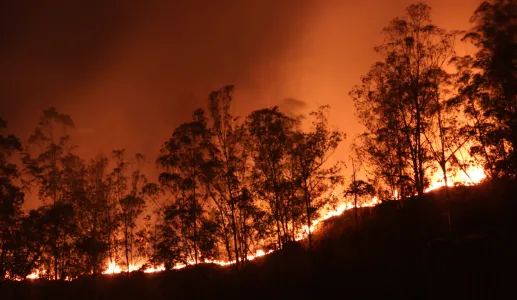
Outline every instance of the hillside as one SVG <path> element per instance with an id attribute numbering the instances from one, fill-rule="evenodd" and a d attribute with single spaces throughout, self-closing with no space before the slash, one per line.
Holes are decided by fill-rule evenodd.
<path id="1" fill-rule="evenodd" d="M 448 235 L 443 189 L 428 193 L 424 201 L 410 200 L 403 204 L 397 202 L 387 201 L 373 208 L 359 209 L 360 223 L 359 229 L 355 231 L 353 210 L 346 211 L 343 215 L 328 219 L 315 234 L 315 247 L 311 252 L 303 242 L 286 245 L 284 250 L 250 262 L 237 271 L 233 266 L 201 265 L 180 270 L 149 274 L 135 272 L 128 276 L 122 275 L 80 279 L 70 282 L 51 282 L 42 280 L 3 283 L 0 299 L 199 299 L 230 298 L 297 299 L 320 298 L 328 294 L 353 299 L 393 296 L 398 299 L 422 298 L 433 299 L 507 298 L 515 281 L 516 244 L 515 187 L 510 183 L 493 182 L 471 187 L 457 187 L 450 190 L 452 209 L 451 218 L 454 230 L 452 238 Z"/>

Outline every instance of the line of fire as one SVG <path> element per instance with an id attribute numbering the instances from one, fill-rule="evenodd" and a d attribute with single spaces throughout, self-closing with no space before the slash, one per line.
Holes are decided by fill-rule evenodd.
<path id="1" fill-rule="evenodd" d="M 132 297 L 241 298 L 260 295 L 271 298 L 314 298 L 330 286 L 360 290 L 352 296 L 371 295 L 379 286 L 401 299 L 487 296 L 491 300 L 505 294 L 515 272 L 517 160 L 517 0 L 482 1 L 471 14 L 469 30 L 460 31 L 439 27 L 431 6 L 422 2 L 409 5 L 382 28 L 374 53 L 376 58 L 349 89 L 341 102 L 326 104 L 323 97 L 312 102 L 290 98 L 273 104 L 267 95 L 267 105 L 247 110 L 247 90 L 236 84 L 211 86 L 196 109 L 178 100 L 191 111 L 161 125 L 140 106 L 141 115 L 131 115 L 131 123 L 148 123 L 145 130 L 130 132 L 112 125 L 89 131 L 85 119 L 69 113 L 75 104 L 38 106 L 38 118 L 20 120 L 0 111 L 0 294 L 3 299 L 44 299 L 48 293 L 52 299 L 83 293 L 89 299 L 112 299 L 118 292 L 125 300 Z M 103 145 L 122 144 L 119 132 L 132 144 L 144 144 L 163 127 L 166 134 L 145 153 L 132 153 L 133 146 L 106 150 Z M 125 107 L 106 112 L 115 118 Z M 460 287 L 465 289 L 456 294 L 445 291 Z M 101 153 L 92 155 L 90 149 L 101 149 Z M 108 136 L 102 141 L 93 135 Z"/>

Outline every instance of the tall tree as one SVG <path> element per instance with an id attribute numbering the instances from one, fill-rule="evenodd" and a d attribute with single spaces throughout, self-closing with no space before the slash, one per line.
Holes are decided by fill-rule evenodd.
<path id="1" fill-rule="evenodd" d="M 73 149 L 69 142 L 70 138 L 67 131 L 75 126 L 69 115 L 58 112 L 53 106 L 43 112 L 37 127 L 29 139 L 29 144 L 34 149 L 28 149 L 23 158 L 26 172 L 30 175 L 38 186 L 38 194 L 41 200 L 46 204 L 50 200 L 48 216 L 52 225 L 52 233 L 49 245 L 53 262 L 53 269 L 52 271 L 54 279 L 64 278 L 60 272 L 60 268 L 65 265 L 64 262 L 63 251 L 70 248 L 67 233 L 71 228 L 70 224 L 65 224 L 62 222 L 67 222 L 72 220 L 72 211 L 70 207 L 70 191 L 65 188 L 66 173 L 70 168 L 66 170 L 67 164 L 72 164 L 76 159 L 72 151 Z"/>
<path id="2" fill-rule="evenodd" d="M 75 203 L 78 218 L 77 223 L 80 228 L 81 236 L 78 242 L 78 250 L 84 253 L 86 257 L 85 266 L 89 272 L 96 276 L 104 265 L 106 259 L 108 258 L 111 228 L 110 216 L 111 204 L 109 200 L 110 188 L 108 164 L 108 158 L 104 156 L 98 156 L 90 161 L 85 167 L 83 186 L 81 194 L 77 195 L 77 199 Z"/>
<path id="3" fill-rule="evenodd" d="M 247 133 L 244 125 L 237 123 L 239 119 L 230 112 L 232 106 L 234 86 L 226 86 L 211 93 L 209 97 L 209 110 L 212 122 L 211 131 L 215 148 L 211 153 L 214 174 L 210 177 L 212 181 L 207 181 L 207 188 L 216 208 L 216 218 L 221 226 L 223 244 L 227 251 L 228 258 L 231 262 L 234 256 L 237 265 L 247 259 L 250 249 L 250 239 L 254 234 L 255 229 L 254 225 L 261 214 L 255 204 L 255 198 L 251 195 L 248 184 L 249 170 L 249 150 L 247 146 Z"/>
<path id="4" fill-rule="evenodd" d="M 344 137 L 344 134 L 338 131 L 334 131 L 329 128 L 327 113 L 329 106 L 321 106 L 316 112 L 312 112 L 311 115 L 314 119 L 312 123 L 313 129 L 308 132 L 297 132 L 293 137 L 294 143 L 290 150 L 290 154 L 292 157 L 291 163 L 295 167 L 294 180 L 298 188 L 302 191 L 309 247 L 312 248 L 312 234 L 311 229 L 313 220 L 317 217 L 320 209 L 327 204 L 332 197 L 332 192 L 341 178 L 339 175 L 339 169 L 337 164 L 329 166 L 328 161 Z"/>
<path id="5" fill-rule="evenodd" d="M 175 201 L 166 208 L 164 221 L 180 225 L 179 230 L 165 223 L 164 228 L 174 233 L 175 238 L 171 246 L 175 246 L 180 240 L 184 250 L 188 253 L 189 258 L 196 264 L 207 255 L 212 255 L 210 246 L 216 246 L 208 239 L 212 236 L 205 234 L 214 228 L 206 216 L 205 206 L 208 194 L 204 188 L 207 177 L 214 172 L 209 170 L 212 166 L 209 153 L 213 151 L 212 137 L 207 125 L 207 120 L 203 110 L 199 109 L 194 112 L 192 121 L 181 125 L 175 129 L 169 140 L 163 145 L 157 163 L 166 170 L 159 175 L 159 180 L 163 188 L 170 191 Z"/>
<path id="6" fill-rule="evenodd" d="M 131 266 L 134 265 L 133 257 L 134 235 L 134 231 L 136 227 L 136 221 L 143 212 L 145 208 L 146 204 L 145 200 L 144 187 L 147 183 L 146 177 L 142 174 L 141 169 L 143 163 L 146 159 L 140 154 L 135 154 L 136 165 L 136 169 L 132 172 L 128 186 L 128 190 L 123 198 L 119 199 L 120 211 L 120 215 L 122 222 L 122 226 L 124 243 L 125 263 L 127 268 L 127 272 L 130 272 Z"/>
<path id="7" fill-rule="evenodd" d="M 114 162 L 114 167 L 110 172 L 108 178 L 108 210 L 108 222 L 107 226 L 108 234 L 108 249 L 109 263 L 114 264 L 119 260 L 119 251 L 121 242 L 119 233 L 122 225 L 121 210 L 120 202 L 126 197 L 129 189 L 128 181 L 129 177 L 127 174 L 129 166 L 129 162 L 125 157 L 125 149 L 117 149 L 112 151 L 111 157 Z"/>
<path id="8" fill-rule="evenodd" d="M 358 116 L 366 128 L 370 141 L 377 143 L 395 144 L 395 147 L 374 147 L 379 148 L 395 149 L 396 160 L 401 178 L 410 178 L 413 190 L 408 192 L 409 196 L 415 193 L 421 198 L 428 183 L 426 171 L 432 164 L 429 147 L 425 137 L 430 131 L 433 97 L 437 94 L 436 76 L 437 72 L 441 72 L 441 67 L 450 55 L 450 47 L 451 35 L 433 24 L 430 17 L 430 7 L 422 3 L 408 6 L 405 16 L 392 20 L 391 25 L 384 29 L 385 42 L 375 50 L 383 57 L 383 61 L 375 64 L 367 75 L 363 77 L 361 85 L 355 87 L 351 93 L 358 111 Z"/>
<path id="9" fill-rule="evenodd" d="M 485 169 L 495 177 L 515 178 L 517 171 L 517 31 L 517 3 L 512 0 L 483 1 L 474 14 L 471 20 L 475 26 L 464 36 L 464 40 L 469 41 L 477 47 L 477 51 L 472 55 L 468 55 L 457 59 L 457 65 L 460 71 L 460 78 L 459 82 L 461 94 L 467 103 L 467 110 L 478 138 L 473 153 L 485 159 Z"/>
<path id="10" fill-rule="evenodd" d="M 3 133 L 8 124 L 4 120 L 0 118 L 0 281 L 4 279 L 7 274 L 13 276 L 17 275 L 14 257 L 17 245 L 16 242 L 16 236 L 23 216 L 21 208 L 24 201 L 24 195 L 17 183 L 20 173 L 17 166 L 12 160 L 12 156 L 17 152 L 21 151 L 21 144 L 18 138 L 13 135 Z"/>
<path id="11" fill-rule="evenodd" d="M 236 117 L 231 115 L 230 110 L 232 102 L 233 86 L 226 86 L 221 89 L 213 92 L 209 95 L 209 110 L 212 122 L 211 130 L 214 138 L 214 143 L 217 150 L 213 152 L 213 159 L 216 168 L 213 180 L 209 185 L 209 189 L 212 188 L 216 191 L 217 195 L 210 193 L 216 205 L 220 222 L 224 233 L 223 238 L 228 255 L 228 258 L 231 262 L 232 256 L 229 243 L 230 235 L 233 240 L 233 253 L 238 267 L 240 257 L 239 234 L 237 226 L 238 224 L 237 208 L 236 203 L 240 192 L 241 186 L 237 172 L 241 167 L 245 163 L 239 155 L 239 139 L 237 135 L 239 132 L 235 127 Z"/>
<path id="12" fill-rule="evenodd" d="M 265 200 L 268 204 L 276 225 L 277 241 L 278 248 L 282 248 L 284 242 L 286 242 L 289 236 L 289 231 L 287 227 L 289 215 L 287 215 L 289 203 L 285 196 L 285 190 L 288 185 L 289 180 L 284 172 L 287 166 L 289 151 L 292 146 L 292 137 L 294 133 L 294 127 L 297 121 L 289 117 L 279 111 L 278 106 L 270 109 L 263 109 L 252 112 L 246 119 L 246 126 L 248 130 L 249 138 L 249 145 L 251 149 L 254 172 L 253 179 L 257 196 Z"/>

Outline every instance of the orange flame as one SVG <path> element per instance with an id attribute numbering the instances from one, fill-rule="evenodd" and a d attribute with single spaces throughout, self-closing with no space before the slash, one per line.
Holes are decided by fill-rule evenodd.
<path id="1" fill-rule="evenodd" d="M 40 273 L 39 270 L 35 270 L 34 272 L 26 276 L 26 279 L 35 279 L 39 278 L 40 274 L 39 276 Z"/>
<path id="2" fill-rule="evenodd" d="M 448 179 L 448 186 L 452 186 L 460 184 L 470 186 L 478 183 L 485 179 L 486 175 L 483 168 L 471 166 L 464 172 L 456 174 Z M 336 209 L 326 211 L 322 217 L 313 221 L 310 227 L 312 233 L 321 222 L 330 218 L 341 215 L 345 211 L 355 207 L 352 203 L 349 202 L 340 204 Z M 129 272 L 140 270 L 146 273 L 152 273 L 164 271 L 166 266 L 162 265 L 151 267 L 142 270 L 142 265 L 129 264 Z M 123 268 L 113 261 L 108 261 L 105 271 L 101 272 L 104 274 L 118 274 L 127 271 L 127 268 Z M 444 186 L 443 178 L 439 171 L 432 176 L 430 187 L 425 190 L 425 193 Z M 211 263 L 223 266 L 234 264 L 235 260 L 231 261 L 211 260 L 206 260 L 201 263 Z M 273 250 L 266 252 L 263 250 L 259 250 L 254 254 L 247 257 L 250 261 L 260 257 L 264 256 L 273 252 Z M 297 241 L 304 239 L 308 233 L 308 228 L 305 224 L 296 236 Z M 378 197 L 374 197 L 368 202 L 364 203 L 359 207 L 373 207 L 380 203 Z M 45 274 L 45 271 L 35 270 L 25 278 L 28 279 L 36 279 Z M 186 264 L 176 264 L 173 269 L 179 269 L 195 264 L 194 261 L 190 261 Z M 72 278 L 66 277 L 65 280 L 72 280 Z M 11 278 L 14 280 L 22 280 L 18 278 Z"/>
<path id="3" fill-rule="evenodd" d="M 447 186 L 451 187 L 457 185 L 464 185 L 469 186 L 480 183 L 482 181 L 486 178 L 485 170 L 481 167 L 471 166 L 464 172 L 461 172 L 451 176 L 448 173 L 448 181 Z M 436 172 L 432 177 L 430 186 L 424 191 L 427 192 L 446 186 L 443 179 L 443 174 L 440 172 Z"/>

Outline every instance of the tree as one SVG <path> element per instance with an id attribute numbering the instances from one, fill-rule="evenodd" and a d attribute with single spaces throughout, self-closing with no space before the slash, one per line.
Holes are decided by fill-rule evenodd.
<path id="1" fill-rule="evenodd" d="M 13 265 L 14 269 L 11 270 L 13 277 L 25 278 L 35 270 L 38 270 L 42 265 L 42 260 L 44 253 L 44 246 L 48 236 L 48 231 L 46 231 L 45 223 L 44 214 L 45 207 L 36 210 L 32 210 L 26 215 L 24 215 L 20 221 L 18 229 L 11 232 L 16 237 L 13 249 Z"/>
<path id="2" fill-rule="evenodd" d="M 43 203 L 50 201 L 50 205 L 47 216 L 52 227 L 52 235 L 48 245 L 53 259 L 53 279 L 64 279 L 62 272 L 65 264 L 64 252 L 69 251 L 72 238 L 69 234 L 73 224 L 63 224 L 72 220 L 73 210 L 69 209 L 71 198 L 71 186 L 67 184 L 67 176 L 66 172 L 72 171 L 78 159 L 72 152 L 73 147 L 69 145 L 70 138 L 67 131 L 75 126 L 70 116 L 58 112 L 55 108 L 51 107 L 43 112 L 37 127 L 29 139 L 29 145 L 35 147 L 33 157 L 29 148 L 24 155 L 23 160 L 27 172 L 38 186 L 38 194 Z"/>
<path id="3" fill-rule="evenodd" d="M 162 227 L 162 231 L 170 231 L 171 237 L 167 237 L 167 242 L 160 243 L 161 246 L 173 247 L 181 241 L 182 250 L 187 252 L 189 258 L 196 264 L 202 259 L 212 255 L 209 245 L 216 245 L 204 239 L 213 238 L 205 234 L 212 229 L 204 208 L 207 198 L 207 193 L 204 189 L 205 183 L 211 179 L 205 177 L 215 173 L 209 169 L 213 167 L 209 154 L 214 148 L 211 140 L 212 136 L 207 127 L 207 120 L 203 110 L 199 109 L 194 112 L 192 121 L 181 125 L 175 129 L 171 137 L 162 147 L 157 163 L 166 170 L 159 175 L 159 180 L 163 188 L 171 192 L 175 202 L 166 207 L 164 222 L 170 222 Z"/>
<path id="4" fill-rule="evenodd" d="M 141 166 L 145 159 L 141 154 L 136 154 L 135 156 L 137 167 L 131 175 L 129 187 L 129 192 L 126 192 L 125 196 L 119 200 L 120 210 L 120 214 L 122 221 L 122 226 L 124 242 L 125 262 L 128 274 L 133 263 L 133 259 L 134 231 L 138 217 L 141 215 L 145 208 L 146 204 L 143 191 L 144 191 L 143 186 L 147 185 L 147 179 L 141 172 Z"/>
<path id="5" fill-rule="evenodd" d="M 291 162 L 295 170 L 293 179 L 296 183 L 296 187 L 302 191 L 305 210 L 305 219 L 309 244 L 309 248 L 312 248 L 312 236 L 311 229 L 313 220 L 317 217 L 320 209 L 327 204 L 332 195 L 331 193 L 341 178 L 338 174 L 340 170 L 337 165 L 331 166 L 326 166 L 329 159 L 337 148 L 344 136 L 340 131 L 330 131 L 328 124 L 328 119 L 325 112 L 331 107 L 322 105 L 316 112 L 312 112 L 311 115 L 314 119 L 313 124 L 313 130 L 309 132 L 298 132 L 294 134 L 293 139 L 294 143 L 290 150 Z"/>
<path id="6" fill-rule="evenodd" d="M 352 166 L 351 182 L 346 190 L 345 189 L 344 196 L 346 197 L 352 195 L 354 202 L 354 215 L 356 232 L 358 229 L 358 200 L 366 196 L 373 197 L 375 192 L 373 185 L 363 180 L 357 179 L 357 174 L 360 170 L 361 167 L 360 160 L 359 161 L 353 157 L 350 157 L 350 161 Z"/>
<path id="7" fill-rule="evenodd" d="M 257 219 L 260 215 L 259 211 L 251 194 L 248 186 L 249 168 L 249 150 L 247 146 L 247 135 L 246 128 L 238 123 L 238 117 L 231 115 L 230 110 L 233 99 L 233 86 L 226 86 L 211 93 L 209 97 L 209 110 L 212 122 L 211 131 L 215 148 L 210 152 L 213 168 L 205 169 L 215 172 L 210 176 L 204 176 L 212 180 L 206 182 L 207 188 L 215 206 L 215 217 L 218 221 L 224 246 L 227 252 L 228 260 L 232 261 L 234 256 L 237 267 L 240 261 L 246 261 L 250 250 L 251 237 L 255 234 L 254 224 L 260 224 Z"/>
<path id="8" fill-rule="evenodd" d="M 254 183 L 256 194 L 267 202 L 276 224 L 277 242 L 278 248 L 282 248 L 283 244 L 289 236 L 289 232 L 287 227 L 289 215 L 288 214 L 288 202 L 285 196 L 285 190 L 288 185 L 288 179 L 285 175 L 285 170 L 288 160 L 288 154 L 292 143 L 293 130 L 296 120 L 286 116 L 278 110 L 278 106 L 271 109 L 263 109 L 252 112 L 246 119 L 246 125 L 249 137 L 249 144 L 253 161 L 253 175 L 252 179 Z"/>
<path id="9" fill-rule="evenodd" d="M 462 171 L 469 177 L 466 166 L 471 162 L 471 155 L 464 155 L 469 152 L 468 148 L 471 143 L 473 134 L 465 120 L 466 118 L 463 112 L 463 107 L 456 94 L 451 92 L 448 87 L 453 85 L 451 78 L 452 76 L 441 70 L 441 65 L 431 82 L 435 90 L 434 96 L 431 102 L 429 129 L 425 136 L 431 157 L 436 163 L 441 171 L 445 194 L 445 198 L 448 207 L 447 212 L 449 234 L 452 233 L 451 208 L 449 192 L 449 175 Z"/>
<path id="10" fill-rule="evenodd" d="M 85 265 L 88 273 L 92 273 L 95 278 L 108 256 L 110 247 L 110 234 L 112 229 L 110 219 L 111 204 L 109 199 L 110 195 L 110 188 L 108 164 L 108 158 L 104 156 L 99 156 L 90 161 L 85 167 L 84 172 L 83 186 L 75 202 L 75 206 L 77 213 L 77 221 L 81 234 L 77 247 L 86 257 Z"/>
<path id="11" fill-rule="evenodd" d="M 211 129 L 214 138 L 214 142 L 217 151 L 214 151 L 212 159 L 215 165 L 215 173 L 211 182 L 209 182 L 208 189 L 213 188 L 218 195 L 211 192 L 212 198 L 217 207 L 219 219 L 222 226 L 224 243 L 227 250 L 228 258 L 231 262 L 232 257 L 229 240 L 233 237 L 233 253 L 238 267 L 240 255 L 239 234 L 237 226 L 238 222 L 237 209 L 236 203 L 241 187 L 237 172 L 245 162 L 239 154 L 239 139 L 235 124 L 236 118 L 231 115 L 229 111 L 231 105 L 233 90 L 233 86 L 226 86 L 221 89 L 213 92 L 209 95 L 209 111 L 213 123 Z"/>
<path id="12" fill-rule="evenodd" d="M 474 131 L 477 135 L 476 143 L 472 149 L 473 154 L 483 158 L 485 163 L 485 169 L 494 177 L 516 178 L 517 170 L 517 18 L 516 13 L 517 3 L 512 0 L 495 0 L 482 2 L 470 20 L 476 25 L 464 36 L 463 40 L 472 42 L 478 50 L 472 55 L 457 58 L 456 61 L 460 76 L 458 82 L 460 89 L 460 94 L 465 101 L 467 107 L 466 112 L 470 117 Z"/>
<path id="13" fill-rule="evenodd" d="M 391 180 L 402 187 L 406 186 L 405 181 L 410 179 L 412 190 L 407 191 L 407 195 L 417 194 L 421 199 L 428 183 L 426 171 L 432 165 L 429 147 L 426 138 L 429 134 L 434 99 L 437 93 L 437 74 L 442 72 L 442 66 L 451 53 L 451 35 L 445 31 L 432 24 L 430 17 L 430 7 L 422 3 L 408 6 L 405 16 L 395 19 L 383 31 L 386 38 L 384 44 L 376 48 L 376 52 L 383 56 L 383 61 L 375 64 L 367 75 L 362 78 L 362 84 L 355 87 L 351 93 L 358 112 L 358 117 L 366 128 L 367 133 L 366 137 L 373 147 L 366 151 L 384 149 L 385 154 L 389 154 L 393 163 L 397 166 L 398 180 Z M 371 153 L 375 156 L 379 153 Z"/>
<path id="14" fill-rule="evenodd" d="M 163 204 L 159 201 L 163 199 L 164 195 L 163 191 L 157 183 L 148 183 L 142 188 L 142 192 L 147 198 L 147 204 L 150 200 L 155 205 L 155 209 L 152 211 L 154 216 L 146 215 L 143 220 L 143 224 L 136 234 L 135 242 L 139 256 L 145 258 L 145 262 L 144 266 L 151 266 L 156 267 L 161 264 L 158 260 L 157 252 L 158 246 L 158 223 L 160 220 L 161 212 L 163 212 L 165 208 Z"/>
<path id="15" fill-rule="evenodd" d="M 108 234 L 108 250 L 109 262 L 113 264 L 118 260 L 118 252 L 120 244 L 119 230 L 121 230 L 122 223 L 120 206 L 120 202 L 127 196 L 127 192 L 129 189 L 127 171 L 130 163 L 125 158 L 125 150 L 123 149 L 112 150 L 112 158 L 115 162 L 115 165 L 109 174 L 108 179 L 108 188 L 109 192 L 108 199 L 108 222 L 107 226 Z"/>
<path id="16" fill-rule="evenodd" d="M 16 242 L 16 238 L 23 214 L 21 208 L 24 201 L 24 194 L 16 182 L 20 175 L 17 165 L 12 162 L 12 157 L 14 153 L 21 151 L 21 144 L 18 138 L 12 134 L 4 135 L 4 130 L 7 126 L 6 122 L 0 118 L 0 281 L 4 279 L 7 275 L 13 276 L 20 275 L 16 270 L 15 262 Z"/>
<path id="17" fill-rule="evenodd" d="M 147 214 L 144 218 L 143 226 L 136 232 L 135 237 L 135 244 L 137 248 L 137 252 L 139 256 L 144 257 L 147 263 L 152 263 L 152 259 L 154 255 L 154 250 L 156 247 L 156 236 L 155 231 L 156 227 L 153 228 L 151 221 L 151 216 Z"/>

